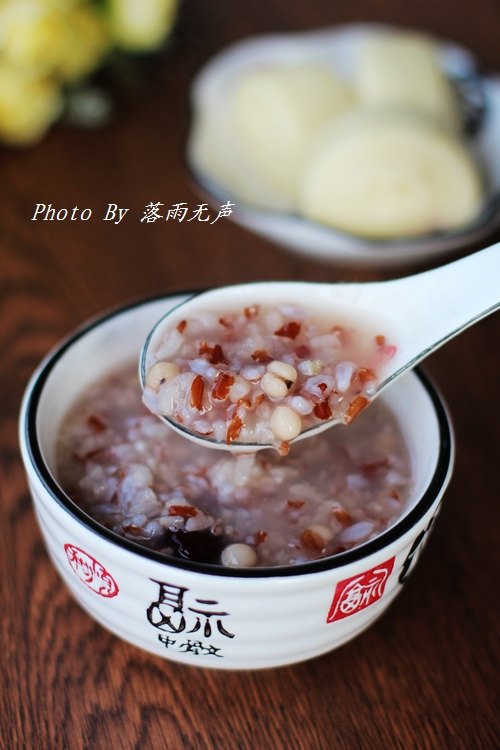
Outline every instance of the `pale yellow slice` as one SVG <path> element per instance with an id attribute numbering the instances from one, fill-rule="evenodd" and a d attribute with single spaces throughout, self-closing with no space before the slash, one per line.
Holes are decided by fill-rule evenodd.
<path id="1" fill-rule="evenodd" d="M 388 106 L 411 110 L 427 115 L 443 126 L 459 132 L 461 125 L 459 106 L 455 93 L 439 65 L 437 47 L 431 39 L 415 32 L 383 34 L 367 41 L 360 51 L 358 63 L 354 71 L 355 84 L 362 105 L 375 106 Z"/>
<path id="2" fill-rule="evenodd" d="M 236 82 L 231 95 L 231 104 L 233 133 L 242 150 L 269 187 L 291 201 L 295 198 L 299 178 L 312 141 L 323 125 L 339 113 L 352 106 L 353 94 L 327 67 L 318 63 L 305 63 L 298 65 L 262 66 L 246 73 Z"/>
<path id="3" fill-rule="evenodd" d="M 474 219 L 480 209 L 482 198 L 482 186 L 477 167 L 461 141 L 424 119 L 398 113 L 361 110 L 340 118 L 324 131 L 302 177 L 299 199 L 299 211 L 312 220 L 352 233 L 375 238 L 408 236 L 432 231 L 459 228 Z"/>

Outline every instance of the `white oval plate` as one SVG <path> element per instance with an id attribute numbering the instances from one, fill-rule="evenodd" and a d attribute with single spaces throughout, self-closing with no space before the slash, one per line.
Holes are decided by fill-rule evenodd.
<path id="1" fill-rule="evenodd" d="M 479 76 L 475 57 L 462 47 L 445 41 L 439 43 L 440 58 L 443 69 L 455 83 L 464 104 L 469 146 L 485 175 L 486 191 L 483 209 L 474 222 L 458 231 L 445 231 L 391 240 L 373 240 L 339 231 L 276 208 L 259 209 L 246 205 L 219 182 L 216 174 L 205 169 L 199 164 L 197 123 L 209 110 L 217 132 L 225 134 L 219 145 L 231 156 L 231 132 L 225 125 L 229 119 L 227 114 L 228 98 L 225 94 L 243 72 L 258 65 L 288 63 L 302 61 L 320 61 L 330 66 L 341 76 L 348 79 L 359 49 L 369 37 L 396 28 L 377 24 L 342 26 L 313 32 L 259 36 L 236 43 L 217 55 L 203 67 L 193 82 L 191 93 L 193 119 L 187 142 L 187 160 L 191 174 L 211 203 L 218 206 L 229 201 L 235 204 L 231 218 L 240 225 L 289 249 L 307 255 L 334 262 L 383 267 L 425 261 L 478 242 L 500 225 L 500 76 Z M 266 203 L 277 205 L 263 185 L 261 195 Z"/>

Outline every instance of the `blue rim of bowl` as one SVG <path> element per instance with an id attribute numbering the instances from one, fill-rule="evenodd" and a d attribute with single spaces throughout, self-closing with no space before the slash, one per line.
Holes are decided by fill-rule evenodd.
<path id="1" fill-rule="evenodd" d="M 117 316 L 162 299 L 168 300 L 178 296 L 192 296 L 201 290 L 156 295 L 121 306 L 91 320 L 62 342 L 49 356 L 32 385 L 23 414 L 24 420 L 22 427 L 31 464 L 44 487 L 54 500 L 75 519 L 105 540 L 125 550 L 164 565 L 195 572 L 226 577 L 247 578 L 274 578 L 296 576 L 321 572 L 338 568 L 358 561 L 382 550 L 412 529 L 424 516 L 431 507 L 445 485 L 452 457 L 452 435 L 450 422 L 440 397 L 427 376 L 417 367 L 415 372 L 431 401 L 437 417 L 439 430 L 439 450 L 435 470 L 427 488 L 412 510 L 375 538 L 351 550 L 318 560 L 294 565 L 237 569 L 209 563 L 202 563 L 164 555 L 123 537 L 104 527 L 85 512 L 62 490 L 45 463 L 38 440 L 36 425 L 38 409 L 45 384 L 50 374 L 63 355 L 76 343 L 95 328 Z"/>

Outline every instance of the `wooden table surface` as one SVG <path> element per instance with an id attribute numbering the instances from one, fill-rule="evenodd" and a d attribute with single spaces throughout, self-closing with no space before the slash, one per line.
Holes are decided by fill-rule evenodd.
<path id="1" fill-rule="evenodd" d="M 34 517 L 18 450 L 16 423 L 22 391 L 36 364 L 52 345 L 85 319 L 113 305 L 158 292 L 261 279 L 350 280 L 385 278 L 377 269 L 357 271 L 300 258 L 250 234 L 225 218 L 211 226 L 197 221 L 142 224 L 139 219 L 147 202 L 198 204 L 201 200 L 190 184 L 183 163 L 183 145 L 188 115 L 186 94 L 193 73 L 219 48 L 250 33 L 308 28 L 370 19 L 408 24 L 450 37 L 471 48 L 488 68 L 499 68 L 500 6 L 496 0 L 405 3 L 383 0 L 241 3 L 215 0 L 185 4 L 169 50 L 144 91 L 122 104 L 113 123 L 94 131 L 59 126 L 36 148 L 0 150 L 0 344 L 1 527 L 1 674 L 0 747 L 69 750 L 109 748 L 165 748 L 169 750 L 354 749 L 485 750 L 498 747 L 497 707 L 498 539 L 493 522 L 499 497 L 498 464 L 498 316 L 484 320 L 429 358 L 427 366 L 449 404 L 456 430 L 457 454 L 455 471 L 439 520 L 416 570 L 393 606 L 369 631 L 339 650 L 302 665 L 254 673 L 206 671 L 169 663 L 123 643 L 93 622 L 73 601 L 48 559 Z M 91 207 L 95 217 L 89 222 L 30 222 L 36 202 L 62 207 Z M 108 203 L 130 208 L 130 219 L 117 226 L 100 220 Z"/>

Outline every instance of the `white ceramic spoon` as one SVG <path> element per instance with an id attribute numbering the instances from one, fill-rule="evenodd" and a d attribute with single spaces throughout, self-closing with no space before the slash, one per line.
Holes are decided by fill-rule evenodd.
<path id="1" fill-rule="evenodd" d="M 207 311 L 222 315 L 226 312 L 257 304 L 267 305 L 294 304 L 314 312 L 330 310 L 335 313 L 371 329 L 375 327 L 397 346 L 395 354 L 379 374 L 379 383 L 374 398 L 404 373 L 466 328 L 500 308 L 500 242 L 488 248 L 436 269 L 396 280 L 370 283 L 352 283 L 268 282 L 222 287 L 194 296 L 168 312 L 153 328 L 146 341 L 141 354 L 139 373 L 143 389 L 151 360 L 150 352 L 154 352 L 166 329 L 172 329 L 181 321 L 194 314 Z M 164 415 L 163 420 L 183 436 L 207 447 L 218 448 L 235 452 L 252 452 L 272 446 L 262 444 L 234 442 L 228 445 L 192 432 Z M 308 428 L 290 442 L 313 436 L 341 421 L 332 419 Z"/>

